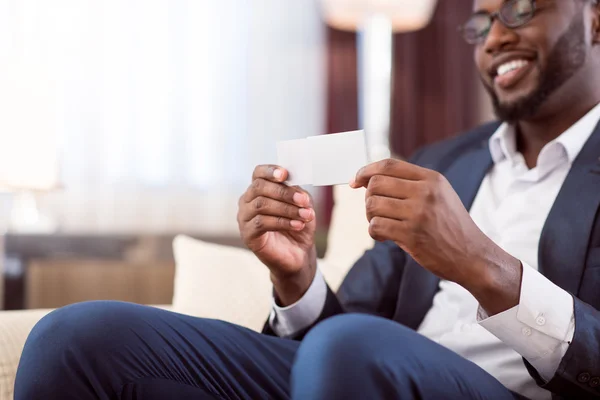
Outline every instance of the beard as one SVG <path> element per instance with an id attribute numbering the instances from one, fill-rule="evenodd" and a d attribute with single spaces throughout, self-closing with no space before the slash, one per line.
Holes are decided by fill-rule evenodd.
<path id="1" fill-rule="evenodd" d="M 566 82 L 584 65 L 586 58 L 585 26 L 583 13 L 579 13 L 578 17 L 574 18 L 566 32 L 561 36 L 550 53 L 545 70 L 541 69 L 538 85 L 533 92 L 511 103 L 502 103 L 499 99 L 493 88 L 484 82 L 484 86 L 490 95 L 496 116 L 503 121 L 512 122 L 533 117 L 549 97 Z"/>

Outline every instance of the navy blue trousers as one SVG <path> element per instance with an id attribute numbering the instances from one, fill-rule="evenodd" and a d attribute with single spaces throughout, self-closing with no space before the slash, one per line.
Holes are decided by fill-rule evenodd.
<path id="1" fill-rule="evenodd" d="M 15 387 L 15 400 L 52 400 L 121 399 L 125 400 L 194 399 L 375 399 L 515 399 L 514 395 L 489 374 L 465 359 L 395 322 L 371 316 L 351 314 L 332 317 L 313 328 L 302 342 L 266 336 L 226 322 L 191 317 L 140 305 L 105 301 L 75 304 L 50 313 L 35 326 L 26 343 L 18 369 Z"/>

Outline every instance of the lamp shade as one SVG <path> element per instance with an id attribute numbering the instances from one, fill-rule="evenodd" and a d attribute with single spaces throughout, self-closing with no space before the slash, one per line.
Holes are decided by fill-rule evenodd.
<path id="1" fill-rule="evenodd" d="M 338 29 L 349 31 L 355 31 L 360 30 L 366 19 L 372 16 L 381 15 L 386 17 L 392 22 L 392 28 L 394 32 L 406 32 L 418 30 L 426 26 L 430 20 L 433 14 L 437 0 L 322 0 L 326 22 L 331 26 Z"/>

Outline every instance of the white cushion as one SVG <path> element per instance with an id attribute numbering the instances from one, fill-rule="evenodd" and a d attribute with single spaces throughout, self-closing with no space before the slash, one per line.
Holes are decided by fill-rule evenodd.
<path id="1" fill-rule="evenodd" d="M 271 308 L 272 290 L 268 269 L 248 250 L 208 243 L 183 236 L 177 236 L 174 241 L 174 251 L 176 266 L 173 306 L 173 311 L 195 316 L 219 319 L 238 324 L 257 331 L 261 330 Z"/>

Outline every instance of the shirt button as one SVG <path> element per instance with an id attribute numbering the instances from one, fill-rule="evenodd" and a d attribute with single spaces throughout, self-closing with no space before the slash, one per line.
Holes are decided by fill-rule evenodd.
<path id="1" fill-rule="evenodd" d="M 532 332 L 530 328 L 526 327 L 523 327 L 522 330 L 522 334 L 525 336 L 531 336 Z"/>
<path id="2" fill-rule="evenodd" d="M 593 377 L 589 382 L 589 386 L 593 388 L 598 387 L 600 384 L 600 377 Z"/>
<path id="3" fill-rule="evenodd" d="M 545 325 L 546 321 L 546 319 L 542 316 L 540 316 L 536 318 L 536 324 L 540 326 L 541 326 Z"/>
<path id="4" fill-rule="evenodd" d="M 591 376 L 589 373 L 585 372 L 578 375 L 577 380 L 581 383 L 586 383 L 591 380 Z"/>

